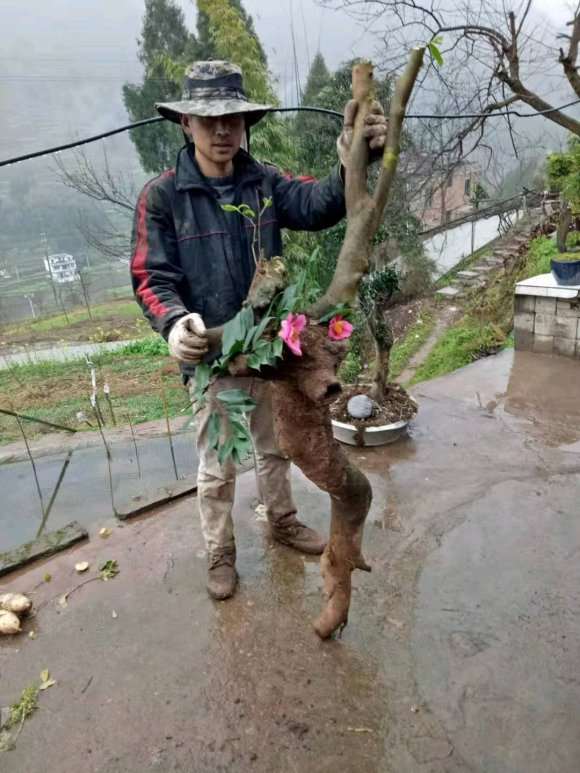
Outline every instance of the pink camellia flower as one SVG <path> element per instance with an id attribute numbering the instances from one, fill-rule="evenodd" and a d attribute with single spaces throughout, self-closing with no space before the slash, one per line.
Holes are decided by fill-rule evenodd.
<path id="1" fill-rule="evenodd" d="M 330 339 L 336 341 L 348 339 L 351 335 L 353 331 L 353 325 L 342 317 L 341 315 L 336 315 L 329 322 L 328 334 Z"/>
<path id="2" fill-rule="evenodd" d="M 282 327 L 278 334 L 294 354 L 298 356 L 302 356 L 302 352 L 300 342 L 300 334 L 307 325 L 307 317 L 303 314 L 297 314 L 289 313 L 286 319 L 282 321 Z"/>

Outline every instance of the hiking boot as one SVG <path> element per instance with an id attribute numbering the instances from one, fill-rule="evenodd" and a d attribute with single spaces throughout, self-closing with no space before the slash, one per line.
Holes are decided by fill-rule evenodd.
<path id="1" fill-rule="evenodd" d="M 301 523 L 296 517 L 293 512 L 283 516 L 276 521 L 270 523 L 270 531 L 273 538 L 278 542 L 285 545 L 307 554 L 318 555 L 322 554 L 326 545 L 326 541 L 314 530 Z"/>
<path id="2" fill-rule="evenodd" d="M 238 575 L 235 567 L 236 553 L 235 548 L 224 548 L 211 552 L 208 557 L 208 575 L 207 590 L 210 596 L 216 600 L 224 600 L 234 595 L 238 581 Z"/>

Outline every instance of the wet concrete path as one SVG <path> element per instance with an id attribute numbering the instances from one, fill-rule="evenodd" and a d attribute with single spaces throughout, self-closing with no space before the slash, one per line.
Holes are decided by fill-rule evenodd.
<path id="1" fill-rule="evenodd" d="M 0 756 L 0 768 L 7 773 L 24 771 L 112 773 L 242 771 L 426 773 L 576 773 L 580 768 L 580 583 L 579 568 L 580 414 L 573 395 L 580 393 L 578 364 L 544 357 L 506 354 L 417 388 L 420 412 L 411 438 L 393 448 L 350 451 L 370 476 L 376 496 L 365 534 L 365 556 L 374 567 L 371 576 L 357 572 L 349 625 L 341 641 L 319 642 L 308 624 L 321 605 L 318 563 L 271 543 L 252 509 L 255 485 L 251 473 L 241 476 L 235 515 L 241 582 L 239 595 L 223 605 L 210 602 L 204 592 L 205 559 L 193 500 L 185 500 L 128 526 L 116 528 L 109 541 L 96 538 L 6 582 L 8 589 L 33 590 L 39 613 L 28 625 L 38 636 L 0 642 L 0 706 L 10 702 L 47 667 L 58 683 L 40 696 L 41 708 L 25 726 L 15 751 Z M 117 558 L 122 573 L 109 583 L 93 582 L 73 593 L 65 609 L 55 599 L 78 583 L 72 564 L 84 558 L 94 566 L 109 558 Z M 326 498 L 296 473 L 295 488 L 303 518 L 319 528 L 327 528 Z M 54 576 L 50 585 L 40 582 L 46 570 Z"/>
<path id="2" fill-rule="evenodd" d="M 0 465 L 0 552 L 14 548 L 35 538 L 63 470 L 66 469 L 42 532 L 55 531 L 73 520 L 87 526 L 112 516 L 114 511 L 128 508 L 135 497 L 143 498 L 179 479 L 194 476 L 197 468 L 194 433 L 190 431 L 175 434 L 173 438 L 174 466 L 168 437 L 139 437 L 134 443 L 128 439 L 123 442 L 110 443 L 113 492 L 111 496 L 107 458 L 103 445 L 94 437 L 98 445 L 70 450 L 57 451 L 34 458 L 42 496 L 42 505 L 38 494 L 31 464 L 28 459 Z"/>

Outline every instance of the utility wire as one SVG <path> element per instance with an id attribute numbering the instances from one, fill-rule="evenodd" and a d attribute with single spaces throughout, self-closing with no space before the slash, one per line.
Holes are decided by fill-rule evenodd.
<path id="1" fill-rule="evenodd" d="M 81 146 L 147 125 L 165 120 L 161 115 L 128 124 L 112 130 L 61 145 L 7 159 L 0 161 L 0 168 L 14 164 Z M 515 110 L 480 113 L 454 114 L 441 115 L 437 114 L 412 114 L 406 115 L 406 119 L 419 119 L 452 120 L 514 116 L 522 118 L 533 118 L 559 111 L 580 104 L 580 98 L 563 105 L 548 109 L 531 113 L 525 113 Z M 343 113 L 325 108 L 302 106 L 301 107 L 269 108 L 266 112 L 286 113 L 291 112 L 314 112 L 328 115 L 343 120 Z"/>

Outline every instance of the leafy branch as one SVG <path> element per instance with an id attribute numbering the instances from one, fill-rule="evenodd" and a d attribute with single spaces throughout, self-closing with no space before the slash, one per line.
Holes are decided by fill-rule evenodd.
<path id="1" fill-rule="evenodd" d="M 196 413 L 206 406 L 208 390 L 218 377 L 230 374 L 230 367 L 236 358 L 243 356 L 248 370 L 258 373 L 265 367 L 275 368 L 283 357 L 284 343 L 279 334 L 283 320 L 305 306 L 306 271 L 299 276 L 297 281 L 275 294 L 263 316 L 258 320 L 252 306 L 246 305 L 222 328 L 222 356 L 212 364 L 204 363 L 196 366 L 194 396 Z M 218 410 L 211 411 L 208 427 L 209 446 L 216 451 L 221 465 L 231 457 L 238 464 L 252 449 L 248 422 L 248 415 L 256 406 L 255 401 L 242 388 L 218 391 L 216 398 L 219 403 Z M 353 311 L 348 304 L 341 303 L 333 307 L 317 322 L 321 324 L 328 323 L 332 317 L 340 315 L 343 319 L 351 319 Z"/>
<path id="2" fill-rule="evenodd" d="M 223 204 L 221 207 L 223 211 L 231 213 L 237 213 L 251 224 L 253 231 L 251 246 L 252 253 L 256 266 L 262 256 L 261 237 L 261 220 L 264 213 L 272 204 L 272 198 L 265 198 L 262 203 L 262 207 L 257 214 L 249 205 L 243 203 L 239 205 L 227 204 Z"/>

